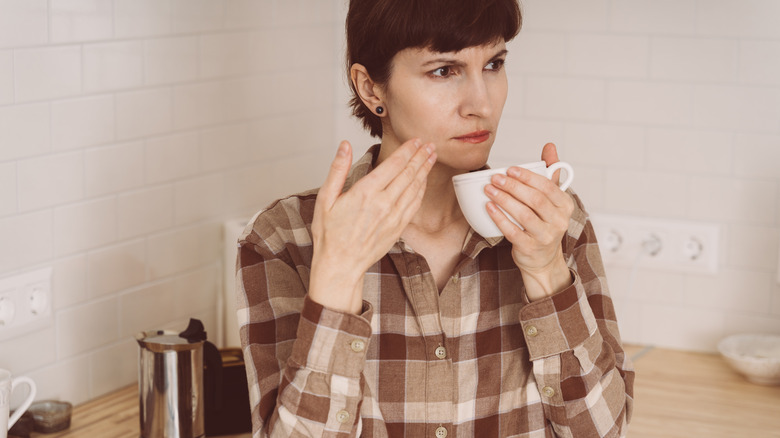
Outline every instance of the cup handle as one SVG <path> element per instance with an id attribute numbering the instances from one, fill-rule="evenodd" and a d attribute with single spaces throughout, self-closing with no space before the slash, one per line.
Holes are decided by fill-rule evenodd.
<path id="1" fill-rule="evenodd" d="M 17 377 L 12 380 L 11 391 L 12 394 L 17 385 L 22 384 L 27 384 L 30 390 L 30 392 L 27 398 L 20 407 L 16 409 L 13 415 L 9 419 L 8 428 L 10 429 L 30 406 L 34 399 L 36 394 L 36 387 L 34 381 L 27 377 Z"/>
<path id="2" fill-rule="evenodd" d="M 563 168 L 566 172 L 567 177 L 565 181 L 559 184 L 560 190 L 564 191 L 570 186 L 573 180 L 574 176 L 574 172 L 572 167 L 569 163 L 559 161 L 547 167 L 546 175 L 548 179 L 551 179 L 555 171 Z"/>

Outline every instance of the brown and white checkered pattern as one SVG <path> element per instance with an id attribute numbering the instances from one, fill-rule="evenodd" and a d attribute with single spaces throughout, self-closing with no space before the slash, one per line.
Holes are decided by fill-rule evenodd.
<path id="1" fill-rule="evenodd" d="M 624 437 L 633 402 L 633 368 L 621 345 L 616 321 L 595 236 L 579 198 L 573 192 L 577 207 L 562 245 L 575 280 L 572 286 L 551 297 L 528 304 L 519 270 L 512 261 L 510 244 L 502 238 L 485 239 L 472 231 L 467 238 L 455 274 L 440 294 L 425 259 L 401 241 L 365 274 L 363 315 L 342 314 L 323 307 L 306 298 L 312 254 L 311 224 L 316 190 L 279 200 L 253 218 L 240 238 L 237 265 L 238 320 L 247 366 L 254 436 L 290 436 L 437 437 L 445 433 L 449 437 Z M 373 147 L 351 170 L 348 187 L 370 171 L 379 147 Z"/>

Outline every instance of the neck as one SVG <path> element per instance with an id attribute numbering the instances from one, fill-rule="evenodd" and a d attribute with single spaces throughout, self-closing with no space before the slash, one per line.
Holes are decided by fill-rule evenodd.
<path id="1" fill-rule="evenodd" d="M 459 207 L 451 178 L 458 173 L 453 169 L 437 163 L 430 172 L 427 179 L 427 185 L 421 206 L 411 221 L 412 225 L 427 232 L 434 233 L 445 230 L 451 225 L 463 223 L 465 219 Z"/>

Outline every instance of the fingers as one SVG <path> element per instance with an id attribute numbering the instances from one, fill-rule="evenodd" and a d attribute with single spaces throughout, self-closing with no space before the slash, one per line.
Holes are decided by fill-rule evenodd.
<path id="1" fill-rule="evenodd" d="M 559 161 L 556 145 L 552 143 L 547 143 L 543 148 L 541 156 L 542 160 L 545 161 L 547 167 Z M 560 170 L 554 172 L 553 176 L 551 179 L 556 185 L 559 184 Z"/>
<path id="2" fill-rule="evenodd" d="M 556 207 L 562 207 L 569 203 L 571 197 L 559 188 L 557 183 L 550 180 L 545 177 L 527 169 L 515 166 L 509 168 L 507 172 L 506 187 L 509 192 L 516 195 L 520 195 L 529 202 L 528 206 L 543 201 L 543 198 L 538 197 L 537 193 L 541 193 L 545 197 Z"/>
<path id="3" fill-rule="evenodd" d="M 510 168 L 508 172 L 509 176 L 496 175 L 491 179 L 492 184 L 486 186 L 485 191 L 489 198 L 504 210 L 530 233 L 539 238 L 543 238 L 552 231 L 557 232 L 566 229 L 573 209 L 573 202 L 570 196 L 562 191 L 544 177 L 526 169 L 518 168 Z"/>
<path id="4" fill-rule="evenodd" d="M 341 193 L 347 178 L 352 162 L 352 149 L 350 143 L 345 140 L 340 143 L 336 156 L 332 162 L 330 169 L 325 181 L 318 192 L 317 201 L 315 205 L 315 214 L 318 209 L 322 209 L 329 210 Z"/>
<path id="5" fill-rule="evenodd" d="M 543 161 L 545 161 L 547 167 L 559 161 L 556 145 L 552 143 L 547 143 L 543 148 L 541 157 Z"/>
<path id="6" fill-rule="evenodd" d="M 514 223 L 509 221 L 506 215 L 510 216 L 528 232 L 538 236 L 544 228 L 543 223 L 539 216 L 531 207 L 515 198 L 514 196 L 503 190 L 498 189 L 492 185 L 488 185 L 485 190 L 492 202 L 488 203 L 488 210 L 491 216 L 502 231 L 508 238 L 515 233 L 514 227 L 521 231 Z M 503 211 L 499 210 L 496 206 L 500 206 Z M 503 228 L 501 222 L 505 222 Z M 506 234 L 508 230 L 510 234 Z"/>
<path id="7" fill-rule="evenodd" d="M 524 228 L 519 227 L 509 219 L 505 212 L 500 210 L 495 201 L 491 201 L 487 203 L 486 208 L 491 218 L 505 237 L 515 245 L 526 246 L 531 239 Z"/>
<path id="8" fill-rule="evenodd" d="M 403 229 L 411 220 L 421 205 L 427 184 L 427 177 L 435 162 L 437 156 L 434 151 L 423 163 L 417 171 L 416 175 L 411 183 L 407 184 L 396 203 L 396 210 L 401 214 L 399 222 Z"/>
<path id="9" fill-rule="evenodd" d="M 374 190 L 384 190 L 409 163 L 422 148 L 423 142 L 419 139 L 411 139 L 403 144 L 386 159 L 380 164 L 364 179 L 364 184 L 372 185 Z"/>
<path id="10" fill-rule="evenodd" d="M 410 186 L 424 186 L 428 174 L 436 160 L 435 146 L 429 143 L 419 148 L 404 167 L 400 171 L 385 189 L 385 193 L 392 202 L 398 199 L 405 193 Z M 413 193 L 418 190 L 412 188 Z"/>

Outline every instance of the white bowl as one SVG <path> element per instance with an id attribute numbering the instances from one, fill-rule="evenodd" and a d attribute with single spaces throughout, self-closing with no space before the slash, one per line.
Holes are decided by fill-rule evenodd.
<path id="1" fill-rule="evenodd" d="M 742 334 L 727 337 L 719 342 L 718 349 L 728 363 L 751 382 L 764 385 L 780 385 L 780 335 L 762 334 Z"/>

